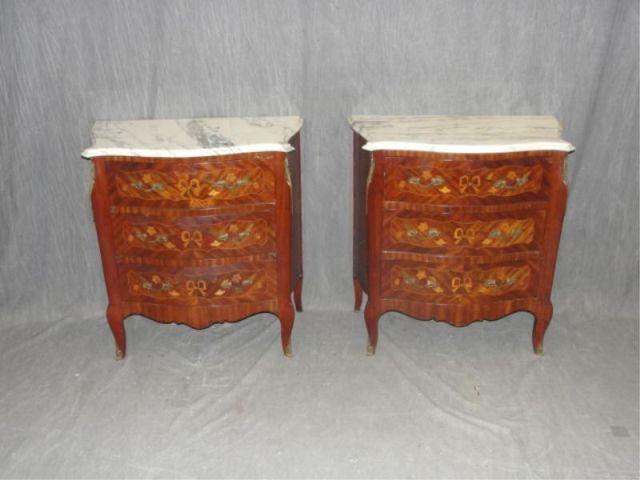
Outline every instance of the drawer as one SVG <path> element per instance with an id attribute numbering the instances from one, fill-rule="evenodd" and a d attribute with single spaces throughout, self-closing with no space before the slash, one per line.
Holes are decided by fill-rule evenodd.
<path id="1" fill-rule="evenodd" d="M 439 304 L 454 304 L 534 297 L 536 296 L 537 263 L 533 262 L 515 262 L 465 267 L 459 264 L 443 265 L 434 265 L 426 263 L 408 262 L 384 262 L 382 276 L 382 298 L 424 301 Z"/>
<path id="2" fill-rule="evenodd" d="M 544 234 L 545 210 L 533 210 L 485 214 L 454 213 L 450 215 L 413 211 L 384 211 L 383 224 L 383 250 L 434 254 L 435 255 L 452 255 L 487 256 L 499 254 L 542 250 Z"/>
<path id="3" fill-rule="evenodd" d="M 193 268 L 181 269 L 121 266 L 119 279 L 121 291 L 125 301 L 185 306 L 215 306 L 264 301 L 276 298 L 277 280 L 275 262 L 259 262 L 255 263 L 241 263 L 213 268 Z"/>
<path id="4" fill-rule="evenodd" d="M 511 201 L 512 197 L 523 196 L 529 200 L 545 198 L 544 179 L 545 167 L 540 162 L 534 163 L 529 162 L 493 165 L 488 162 L 470 162 L 421 161 L 390 158 L 385 164 L 384 200 L 447 205 L 471 203 L 493 203 L 503 201 Z"/>
<path id="5" fill-rule="evenodd" d="M 272 163 L 256 158 L 241 160 L 224 160 L 201 163 L 166 160 L 150 163 L 128 162 L 107 162 L 107 174 L 111 203 L 117 205 L 133 205 L 172 208 L 207 208 L 219 206 L 275 202 L 275 181 Z"/>
<path id="6" fill-rule="evenodd" d="M 239 215 L 147 216 L 113 214 L 116 253 L 121 257 L 145 257 L 150 255 L 170 259 L 190 260 L 195 259 L 245 256 L 275 251 L 274 211 L 265 211 Z"/>

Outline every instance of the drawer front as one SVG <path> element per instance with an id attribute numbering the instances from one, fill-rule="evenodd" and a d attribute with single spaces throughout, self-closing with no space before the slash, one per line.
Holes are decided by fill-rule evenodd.
<path id="1" fill-rule="evenodd" d="M 469 200 L 481 200 L 507 198 L 525 194 L 542 195 L 544 173 L 544 167 L 539 164 L 522 165 L 516 164 L 490 167 L 469 163 L 458 162 L 448 165 L 443 162 L 433 162 L 425 163 L 397 161 L 390 158 L 386 163 L 385 174 L 384 199 L 390 201 L 400 201 L 439 204 L 448 204 L 463 203 Z"/>
<path id="2" fill-rule="evenodd" d="M 276 298 L 277 280 L 275 262 L 242 263 L 211 269 L 173 269 L 146 267 L 121 267 L 120 280 L 121 291 L 126 301 L 184 306 L 210 306 L 257 302 Z"/>
<path id="3" fill-rule="evenodd" d="M 435 265 L 412 262 L 385 262 L 383 266 L 382 285 L 382 298 L 422 301 L 445 304 L 455 304 L 531 297 L 535 296 L 537 268 L 535 263 L 523 262 L 513 262 L 508 264 L 490 265 L 481 267 L 477 265 L 469 268 L 451 265 Z"/>
<path id="4" fill-rule="evenodd" d="M 151 206 L 171 208 L 206 208 L 218 206 L 259 203 L 273 203 L 275 198 L 275 186 L 274 173 L 270 164 L 264 160 L 254 159 L 252 160 L 228 160 L 204 163 L 173 162 L 169 160 L 154 163 L 108 162 L 107 168 L 110 196 L 113 204 Z"/>
<path id="5" fill-rule="evenodd" d="M 142 257 L 154 256 L 163 258 L 184 260 L 208 258 L 233 257 L 266 253 L 275 251 L 274 213 L 270 211 L 238 215 L 164 217 L 133 215 L 114 215 L 113 220 L 116 252 L 119 256 Z"/>
<path id="6" fill-rule="evenodd" d="M 431 253 L 441 255 L 494 255 L 500 253 L 541 250 L 544 233 L 545 210 L 535 210 L 527 212 L 516 212 L 485 214 L 471 214 L 459 213 L 451 215 L 430 214 L 416 211 L 401 211 L 385 212 L 383 222 L 383 249 L 389 251 L 402 251 L 420 253 Z"/>

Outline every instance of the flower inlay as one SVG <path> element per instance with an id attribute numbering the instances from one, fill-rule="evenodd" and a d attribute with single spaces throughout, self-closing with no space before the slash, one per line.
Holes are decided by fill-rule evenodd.
<path id="1" fill-rule="evenodd" d="M 267 279 L 264 272 L 252 271 L 241 271 L 210 278 L 203 278 L 183 277 L 179 275 L 145 274 L 130 270 L 127 274 L 127 283 L 129 291 L 135 297 L 149 297 L 155 300 L 173 300 L 183 303 L 195 305 L 201 303 L 214 303 L 223 298 L 237 299 L 244 298 L 250 299 L 254 295 L 264 290 Z"/>
<path id="2" fill-rule="evenodd" d="M 426 248 L 438 248 L 448 246 L 494 248 L 504 248 L 520 244 L 528 244 L 534 241 L 536 223 L 534 218 L 517 218 L 468 221 L 451 221 L 420 217 L 395 217 L 391 220 L 390 231 L 391 238 L 395 244 L 404 244 Z"/>
<path id="3" fill-rule="evenodd" d="M 117 171 L 114 180 L 118 195 L 125 198 L 133 198 L 149 201 L 169 201 L 186 203 L 190 207 L 196 207 L 201 208 L 216 204 L 221 201 L 244 199 L 259 201 L 274 201 L 274 179 L 273 172 L 266 168 L 256 167 L 254 163 L 245 167 L 223 166 L 218 169 L 201 169 L 193 168 L 186 172 L 177 171 L 153 170 Z"/>
<path id="4" fill-rule="evenodd" d="M 391 268 L 391 286 L 393 290 L 422 295 L 432 295 L 437 294 L 450 295 L 453 299 L 469 298 L 479 296 L 499 296 L 514 291 L 525 290 L 529 287 L 532 274 L 531 266 L 526 265 L 520 266 L 504 266 L 478 270 L 457 271 L 441 267 L 405 267 L 395 266 Z"/>
<path id="5" fill-rule="evenodd" d="M 386 188 L 385 197 L 391 200 L 404 198 L 407 194 L 422 197 L 438 197 L 444 195 L 448 198 L 474 196 L 478 197 L 519 195 L 528 192 L 538 192 L 541 188 L 544 169 L 540 164 L 529 166 L 508 166 L 491 168 L 487 167 L 467 167 L 449 168 L 436 165 L 425 169 L 418 166 L 396 168 L 389 171 L 389 175 L 385 181 Z"/>
<path id="6" fill-rule="evenodd" d="M 122 227 L 127 246 L 160 252 L 188 252 L 199 255 L 205 252 L 215 252 L 221 250 L 236 250 L 246 248 L 262 249 L 269 241 L 274 242 L 274 232 L 269 222 L 262 218 L 258 217 L 254 219 L 238 219 L 219 221 L 208 226 L 204 223 L 183 228 L 178 224 L 154 222 L 144 223 L 125 220 Z"/>

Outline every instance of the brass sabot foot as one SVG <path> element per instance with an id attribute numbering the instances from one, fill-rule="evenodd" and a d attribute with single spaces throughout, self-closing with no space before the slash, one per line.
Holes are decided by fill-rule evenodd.
<path id="1" fill-rule="evenodd" d="M 369 343 L 367 346 L 367 355 L 369 356 L 373 356 L 375 353 L 375 348 Z"/>

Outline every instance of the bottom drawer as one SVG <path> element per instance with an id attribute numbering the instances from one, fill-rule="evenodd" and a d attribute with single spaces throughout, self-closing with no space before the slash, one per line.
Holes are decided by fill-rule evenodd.
<path id="1" fill-rule="evenodd" d="M 531 262 L 514 262 L 497 264 L 465 266 L 458 264 L 434 264 L 410 262 L 394 262 L 383 262 L 382 281 L 382 297 L 388 299 L 419 300 L 440 304 L 454 304 L 522 298 L 536 297 L 537 264 Z"/>
<path id="2" fill-rule="evenodd" d="M 210 306 L 257 302 L 276 298 L 277 279 L 275 262 L 261 262 L 257 263 L 241 263 L 210 268 L 187 268 L 121 267 L 119 282 L 124 301 L 146 303 L 158 303 L 172 305 L 197 306 Z"/>

